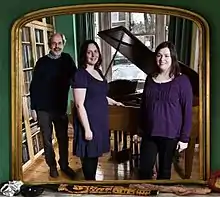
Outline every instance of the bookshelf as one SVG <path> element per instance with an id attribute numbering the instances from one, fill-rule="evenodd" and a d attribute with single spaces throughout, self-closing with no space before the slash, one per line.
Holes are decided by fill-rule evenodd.
<path id="1" fill-rule="evenodd" d="M 44 152 L 43 147 L 43 142 L 41 133 L 37 121 L 34 121 L 31 116 L 30 100 L 30 96 L 29 89 L 34 67 L 37 60 L 44 55 L 49 51 L 48 46 L 48 39 L 50 35 L 54 32 L 54 19 L 55 18 L 51 17 L 40 19 L 27 24 L 23 27 L 21 31 L 22 41 L 22 65 L 23 65 L 21 74 L 22 78 L 22 88 L 21 86 L 22 94 L 22 154 L 22 162 L 23 166 L 22 167 L 24 171 Z M 57 140 L 53 134 L 53 144 Z"/>

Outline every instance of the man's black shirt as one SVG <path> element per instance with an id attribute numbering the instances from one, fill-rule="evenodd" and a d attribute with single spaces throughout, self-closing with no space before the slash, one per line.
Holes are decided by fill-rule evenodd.
<path id="1" fill-rule="evenodd" d="M 57 59 L 53 59 L 47 56 L 48 55 L 42 57 L 38 60 L 34 69 L 33 76 L 30 86 L 30 90 L 31 108 L 33 110 L 40 110 L 50 112 L 65 113 L 67 109 L 68 95 L 69 89 L 75 74 L 76 70 L 77 69 L 73 60 L 70 55 L 66 53 L 62 53 L 60 58 Z"/>

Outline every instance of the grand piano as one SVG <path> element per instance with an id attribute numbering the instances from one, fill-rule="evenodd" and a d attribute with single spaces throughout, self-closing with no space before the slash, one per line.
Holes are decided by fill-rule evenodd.
<path id="1" fill-rule="evenodd" d="M 154 65 L 155 53 L 146 46 L 136 37 L 128 30 L 124 26 L 121 26 L 98 32 L 98 36 L 100 37 L 115 49 L 117 49 L 109 65 L 105 74 L 106 75 L 111 67 L 117 52 L 119 52 L 126 57 L 129 61 L 133 63 L 147 75 L 153 72 L 155 68 Z M 117 80 L 118 81 L 113 81 L 109 83 L 109 96 L 118 97 L 118 95 L 133 94 L 134 89 L 133 85 L 138 85 L 136 81 L 132 82 L 131 81 Z M 199 97 L 199 76 L 197 72 L 196 72 L 188 66 L 183 63 L 179 61 L 182 73 L 188 76 L 192 86 L 193 90 L 194 96 Z M 125 89 L 125 85 L 129 85 L 127 89 Z M 123 88 L 120 88 L 120 83 Z"/>
<path id="2" fill-rule="evenodd" d="M 136 90 L 143 88 L 144 83 L 136 80 L 119 80 L 121 79 L 109 82 L 109 89 L 108 96 L 112 98 L 122 102 L 127 106 L 130 106 L 125 109 L 117 109 L 114 107 L 110 107 L 110 113 L 109 117 L 110 121 L 110 129 L 114 130 L 113 133 L 113 137 L 114 147 L 112 151 L 112 159 L 118 162 L 122 162 L 125 160 L 130 158 L 135 155 L 138 155 L 138 149 L 137 139 L 133 140 L 133 136 L 138 135 L 138 125 L 135 130 L 134 124 L 138 124 L 137 116 L 140 104 L 142 92 Z M 105 77 L 112 66 L 117 53 L 118 51 L 123 55 L 132 63 L 145 73 L 147 76 L 154 71 L 155 67 L 154 68 L 155 53 L 146 46 L 136 37 L 128 30 L 122 26 L 117 27 L 109 29 L 98 32 L 98 36 L 106 42 L 116 50 L 110 63 L 105 74 Z M 198 111 L 199 83 L 199 77 L 198 73 L 193 70 L 188 66 L 181 62 L 179 62 L 181 68 L 181 72 L 189 77 L 192 86 L 194 98 L 193 106 L 195 119 L 198 115 Z M 198 137 L 198 129 L 194 129 L 191 136 L 192 136 L 188 152 L 186 150 L 186 154 L 188 154 L 188 159 L 185 163 L 185 173 L 183 173 L 180 166 L 178 166 L 178 159 L 179 155 L 174 159 L 174 163 L 176 163 L 176 169 L 182 178 L 189 178 L 191 174 L 192 168 L 192 162 L 194 151 L 192 154 L 192 147 L 195 146 L 196 140 Z M 119 128 L 126 128 L 130 129 L 132 127 L 134 131 L 123 131 Z M 128 127 L 123 127 L 125 126 L 119 121 L 122 121 Z M 129 123 L 129 118 L 132 120 L 133 124 Z M 126 143 L 129 138 L 130 143 Z M 121 117 L 118 113 L 122 113 Z M 125 113 L 130 115 L 125 116 Z M 136 117 L 133 116 L 136 112 Z M 198 121 L 196 124 L 198 125 Z M 122 146 L 118 145 L 122 144 Z"/>

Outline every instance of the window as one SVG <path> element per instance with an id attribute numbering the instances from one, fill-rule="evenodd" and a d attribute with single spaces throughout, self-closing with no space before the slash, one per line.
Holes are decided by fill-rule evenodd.
<path id="1" fill-rule="evenodd" d="M 126 14 L 128 13 L 122 12 L 111 12 L 111 26 L 114 27 L 121 26 L 125 26 L 126 28 Z"/>
<path id="2" fill-rule="evenodd" d="M 160 35 L 158 35 L 156 30 L 158 26 L 164 25 L 164 33 L 166 41 L 168 37 L 168 26 L 169 18 L 163 15 L 165 24 L 160 24 L 160 21 L 157 21 L 157 14 L 143 13 L 118 12 L 111 12 L 111 27 L 113 28 L 119 26 L 123 26 L 129 30 L 135 36 L 145 45 L 151 50 L 154 51 L 156 46 L 156 41 Z M 128 59 L 119 52 L 117 52 L 113 62 L 112 71 L 112 75 L 111 79 L 114 81 L 119 79 L 136 80 L 141 82 L 146 79 L 146 74 L 135 65 L 131 63 Z M 111 57 L 107 59 L 111 59 L 114 57 L 116 50 L 111 46 L 111 54 L 109 54 Z M 96 26 L 96 32 L 104 28 Z M 97 20 L 100 17 L 97 17 L 96 23 L 98 24 Z M 100 13 L 96 13 L 97 16 Z M 106 23 L 109 21 L 105 21 Z M 104 51 L 106 50 L 101 49 Z"/>
<path id="3" fill-rule="evenodd" d="M 111 15 L 111 19 L 112 23 L 116 22 L 125 21 L 126 16 L 125 18 L 126 13 L 124 12 L 112 12 Z"/>
<path id="4" fill-rule="evenodd" d="M 119 21 L 124 21 L 125 19 L 125 17 L 126 13 L 124 12 L 119 12 L 118 15 Z"/>

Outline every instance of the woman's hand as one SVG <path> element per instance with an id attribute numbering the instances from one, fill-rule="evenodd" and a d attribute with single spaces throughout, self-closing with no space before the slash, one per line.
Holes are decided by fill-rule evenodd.
<path id="1" fill-rule="evenodd" d="M 186 143 L 179 141 L 176 148 L 178 151 L 178 152 L 182 152 L 183 150 L 187 149 L 188 145 L 188 143 Z"/>
<path id="2" fill-rule="evenodd" d="M 123 106 L 125 106 L 123 103 L 115 101 L 115 100 L 108 97 L 106 97 L 109 105 Z"/>
<path id="3" fill-rule="evenodd" d="M 123 103 L 119 102 L 115 102 L 114 105 L 119 106 L 125 106 Z"/>
<path id="4" fill-rule="evenodd" d="M 86 130 L 85 133 L 85 139 L 89 141 L 93 139 L 93 134 L 91 130 Z"/>

